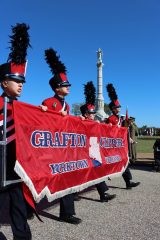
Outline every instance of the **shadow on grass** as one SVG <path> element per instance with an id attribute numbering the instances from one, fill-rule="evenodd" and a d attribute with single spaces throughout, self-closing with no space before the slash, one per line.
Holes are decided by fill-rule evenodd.
<path id="1" fill-rule="evenodd" d="M 144 159 L 140 158 L 142 159 L 138 159 L 134 164 L 133 162 L 130 166 L 130 169 L 137 170 L 152 172 L 154 171 L 155 162 L 153 158 Z"/>

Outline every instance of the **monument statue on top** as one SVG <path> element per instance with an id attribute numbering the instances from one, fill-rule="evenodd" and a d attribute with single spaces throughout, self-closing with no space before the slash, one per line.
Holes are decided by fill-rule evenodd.
<path id="1" fill-rule="evenodd" d="M 96 118 L 101 121 L 105 118 L 109 117 L 108 116 L 104 111 L 104 105 L 103 88 L 103 81 L 102 72 L 102 68 L 104 64 L 102 62 L 102 58 L 103 54 L 101 49 L 99 48 L 97 52 L 97 59 L 98 57 L 97 66 L 97 90 L 96 107 Z"/>

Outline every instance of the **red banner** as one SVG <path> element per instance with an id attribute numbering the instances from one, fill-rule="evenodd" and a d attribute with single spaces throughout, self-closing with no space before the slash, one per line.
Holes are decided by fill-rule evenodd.
<path id="1" fill-rule="evenodd" d="M 38 202 L 46 195 L 49 201 L 56 199 L 73 192 L 80 191 L 88 187 L 105 180 L 109 177 L 112 177 L 121 175 L 125 169 L 128 163 L 128 153 L 127 132 L 127 128 L 114 126 L 108 126 L 108 125 L 87 120 L 82 120 L 78 117 L 71 116 L 69 115 L 64 117 L 59 114 L 52 111 L 43 112 L 37 107 L 16 101 L 15 100 L 13 106 L 14 112 L 14 116 L 16 136 L 16 153 L 17 159 L 15 169 L 17 173 L 30 189 L 36 202 Z"/>

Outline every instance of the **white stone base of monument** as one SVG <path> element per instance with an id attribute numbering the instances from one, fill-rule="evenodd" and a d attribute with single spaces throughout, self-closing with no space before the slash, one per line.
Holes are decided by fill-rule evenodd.
<path id="1" fill-rule="evenodd" d="M 110 116 L 107 114 L 102 110 L 101 111 L 97 111 L 96 113 L 95 120 L 99 120 L 101 122 L 106 118 L 107 118 Z"/>

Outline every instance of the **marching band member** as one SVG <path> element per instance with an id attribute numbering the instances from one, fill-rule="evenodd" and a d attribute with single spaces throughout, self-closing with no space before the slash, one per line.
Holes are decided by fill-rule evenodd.
<path id="1" fill-rule="evenodd" d="M 112 112 L 112 114 L 106 121 L 106 123 L 112 125 L 116 125 L 120 127 L 123 125 L 122 120 L 119 114 L 121 109 L 121 106 L 118 99 L 115 89 L 111 83 L 109 85 L 108 83 L 106 87 L 108 94 L 108 95 L 111 101 L 109 104 L 109 107 Z M 122 175 L 123 178 L 126 184 L 126 189 L 131 189 L 132 187 L 136 187 L 141 183 L 139 182 L 132 182 L 132 175 L 130 171 L 130 170 L 128 165 L 125 171 Z"/>
<path id="2" fill-rule="evenodd" d="M 69 88 L 71 85 L 68 81 L 66 74 L 66 68 L 64 64 L 59 60 L 59 56 L 57 56 L 57 52 L 53 49 L 52 48 L 45 50 L 45 58 L 50 68 L 53 75 L 54 75 L 49 81 L 49 83 L 52 89 L 55 94 L 54 96 L 44 100 L 42 103 L 41 107 L 44 111 L 47 109 L 53 110 L 62 114 L 62 116 L 69 114 L 70 107 L 69 106 L 65 100 L 65 98 L 69 93 Z M 78 224 L 82 221 L 81 219 L 74 216 L 75 215 L 74 196 L 72 193 L 60 198 L 60 219 L 65 222 L 67 222 L 73 224 Z"/>
<path id="3" fill-rule="evenodd" d="M 0 81 L 3 92 L 2 96 L 0 98 L 0 107 L 1 127 L 1 136 L 2 138 L 3 120 L 3 104 L 5 95 L 8 99 L 7 108 L 7 149 L 6 153 L 7 167 L 7 171 L 6 175 L 8 180 L 17 180 L 19 179 L 18 175 L 14 171 L 14 167 L 16 159 L 15 133 L 14 125 L 14 121 L 12 113 L 12 104 L 14 100 L 17 100 L 17 97 L 20 97 L 23 87 L 23 83 L 25 83 L 26 61 L 27 49 L 30 45 L 29 40 L 28 29 L 30 27 L 23 23 L 11 28 L 14 35 L 10 36 L 11 42 L 10 52 L 7 63 L 0 65 Z M 27 222 L 27 204 L 23 194 L 22 185 L 22 181 L 17 183 L 11 184 L 6 187 L 1 189 L 0 194 L 0 198 L 8 196 L 10 205 L 9 210 L 11 223 L 11 227 L 13 234 L 14 240 L 21 240 L 19 239 L 30 240 L 31 238 L 31 232 L 29 226 Z"/>
<path id="4" fill-rule="evenodd" d="M 92 81 L 89 82 L 88 81 L 86 85 L 84 85 L 84 92 L 86 100 L 86 103 L 80 107 L 80 110 L 83 117 L 87 120 L 87 119 L 90 120 L 95 121 L 95 116 L 96 112 L 95 107 L 95 91 L 96 91 Z M 100 196 L 100 201 L 103 202 L 108 202 L 110 200 L 114 199 L 116 196 L 116 194 L 110 194 L 105 192 L 109 190 L 109 189 L 105 181 L 102 182 L 95 185 Z"/>

